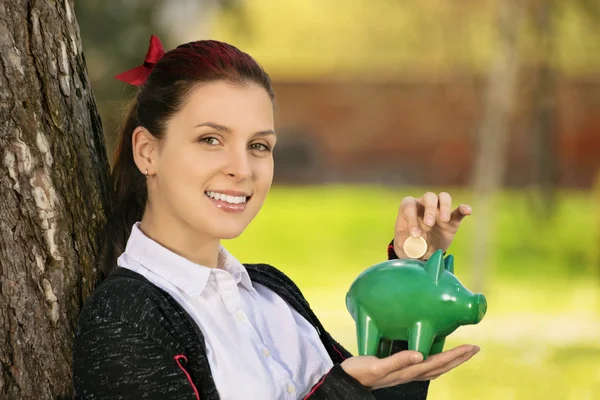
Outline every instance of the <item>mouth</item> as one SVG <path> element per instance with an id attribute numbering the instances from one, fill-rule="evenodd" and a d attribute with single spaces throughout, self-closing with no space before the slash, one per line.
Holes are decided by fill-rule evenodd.
<path id="1" fill-rule="evenodd" d="M 248 202 L 251 199 L 252 195 L 244 192 L 234 191 L 205 191 L 205 196 L 219 209 L 226 212 L 238 213 L 244 211 Z"/>

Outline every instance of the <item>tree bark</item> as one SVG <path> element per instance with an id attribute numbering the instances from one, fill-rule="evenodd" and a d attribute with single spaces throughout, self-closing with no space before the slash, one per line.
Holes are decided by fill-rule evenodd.
<path id="1" fill-rule="evenodd" d="M 486 266 L 490 261 L 488 255 L 494 216 L 493 207 L 494 197 L 503 183 L 506 167 L 506 149 L 508 144 L 519 69 L 518 44 L 518 36 L 522 15 L 521 0 L 503 0 L 496 3 L 498 10 L 496 25 L 499 43 L 489 71 L 487 94 L 484 107 L 484 112 L 478 134 L 478 146 L 476 152 L 474 179 L 475 198 L 474 203 L 477 216 L 475 220 L 475 234 L 472 246 L 474 251 L 473 264 L 474 268 L 473 291 L 483 291 Z"/>
<path id="2" fill-rule="evenodd" d="M 0 323 L 0 399 L 53 399 L 60 395 L 72 396 L 71 369 L 72 340 L 80 307 L 93 288 L 99 276 L 96 264 L 108 207 L 108 165 L 101 125 L 88 79 L 72 0 L 3 0 L 0 4 Z"/>

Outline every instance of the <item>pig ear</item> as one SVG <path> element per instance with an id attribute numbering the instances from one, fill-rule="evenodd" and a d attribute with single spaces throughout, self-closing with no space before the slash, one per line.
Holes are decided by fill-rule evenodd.
<path id="1" fill-rule="evenodd" d="M 440 277 L 444 270 L 443 254 L 442 250 L 437 250 L 428 260 L 425 265 L 425 269 L 427 273 L 435 285 L 438 283 Z"/>
<path id="2" fill-rule="evenodd" d="M 454 274 L 454 256 L 452 255 L 448 255 L 445 259 L 444 261 L 445 265 L 445 269 L 449 272 L 453 274 Z"/>

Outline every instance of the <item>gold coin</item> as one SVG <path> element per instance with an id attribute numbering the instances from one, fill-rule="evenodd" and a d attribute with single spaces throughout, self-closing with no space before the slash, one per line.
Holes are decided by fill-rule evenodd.
<path id="1" fill-rule="evenodd" d="M 428 246 L 426 241 L 423 237 L 419 236 L 420 237 L 414 237 L 410 236 L 405 240 L 403 247 L 404 253 L 409 257 L 414 259 L 418 259 L 425 255 Z"/>

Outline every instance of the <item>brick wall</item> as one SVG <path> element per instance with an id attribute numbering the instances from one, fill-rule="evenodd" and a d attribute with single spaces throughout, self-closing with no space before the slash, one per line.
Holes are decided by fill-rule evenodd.
<path id="1" fill-rule="evenodd" d="M 477 129 L 480 119 L 485 85 L 475 79 L 463 79 L 445 82 L 401 82 L 379 83 L 349 82 L 274 82 L 277 101 L 277 125 L 281 135 L 276 154 L 276 182 L 386 182 L 398 184 L 445 185 L 464 185 L 469 183 L 473 163 Z M 600 79 L 593 81 L 559 81 L 557 86 L 555 124 L 556 133 L 555 150 L 558 185 L 565 187 L 590 187 L 600 167 Z M 522 84 L 511 130 L 506 183 L 512 186 L 527 185 L 532 179 L 531 89 Z"/>

